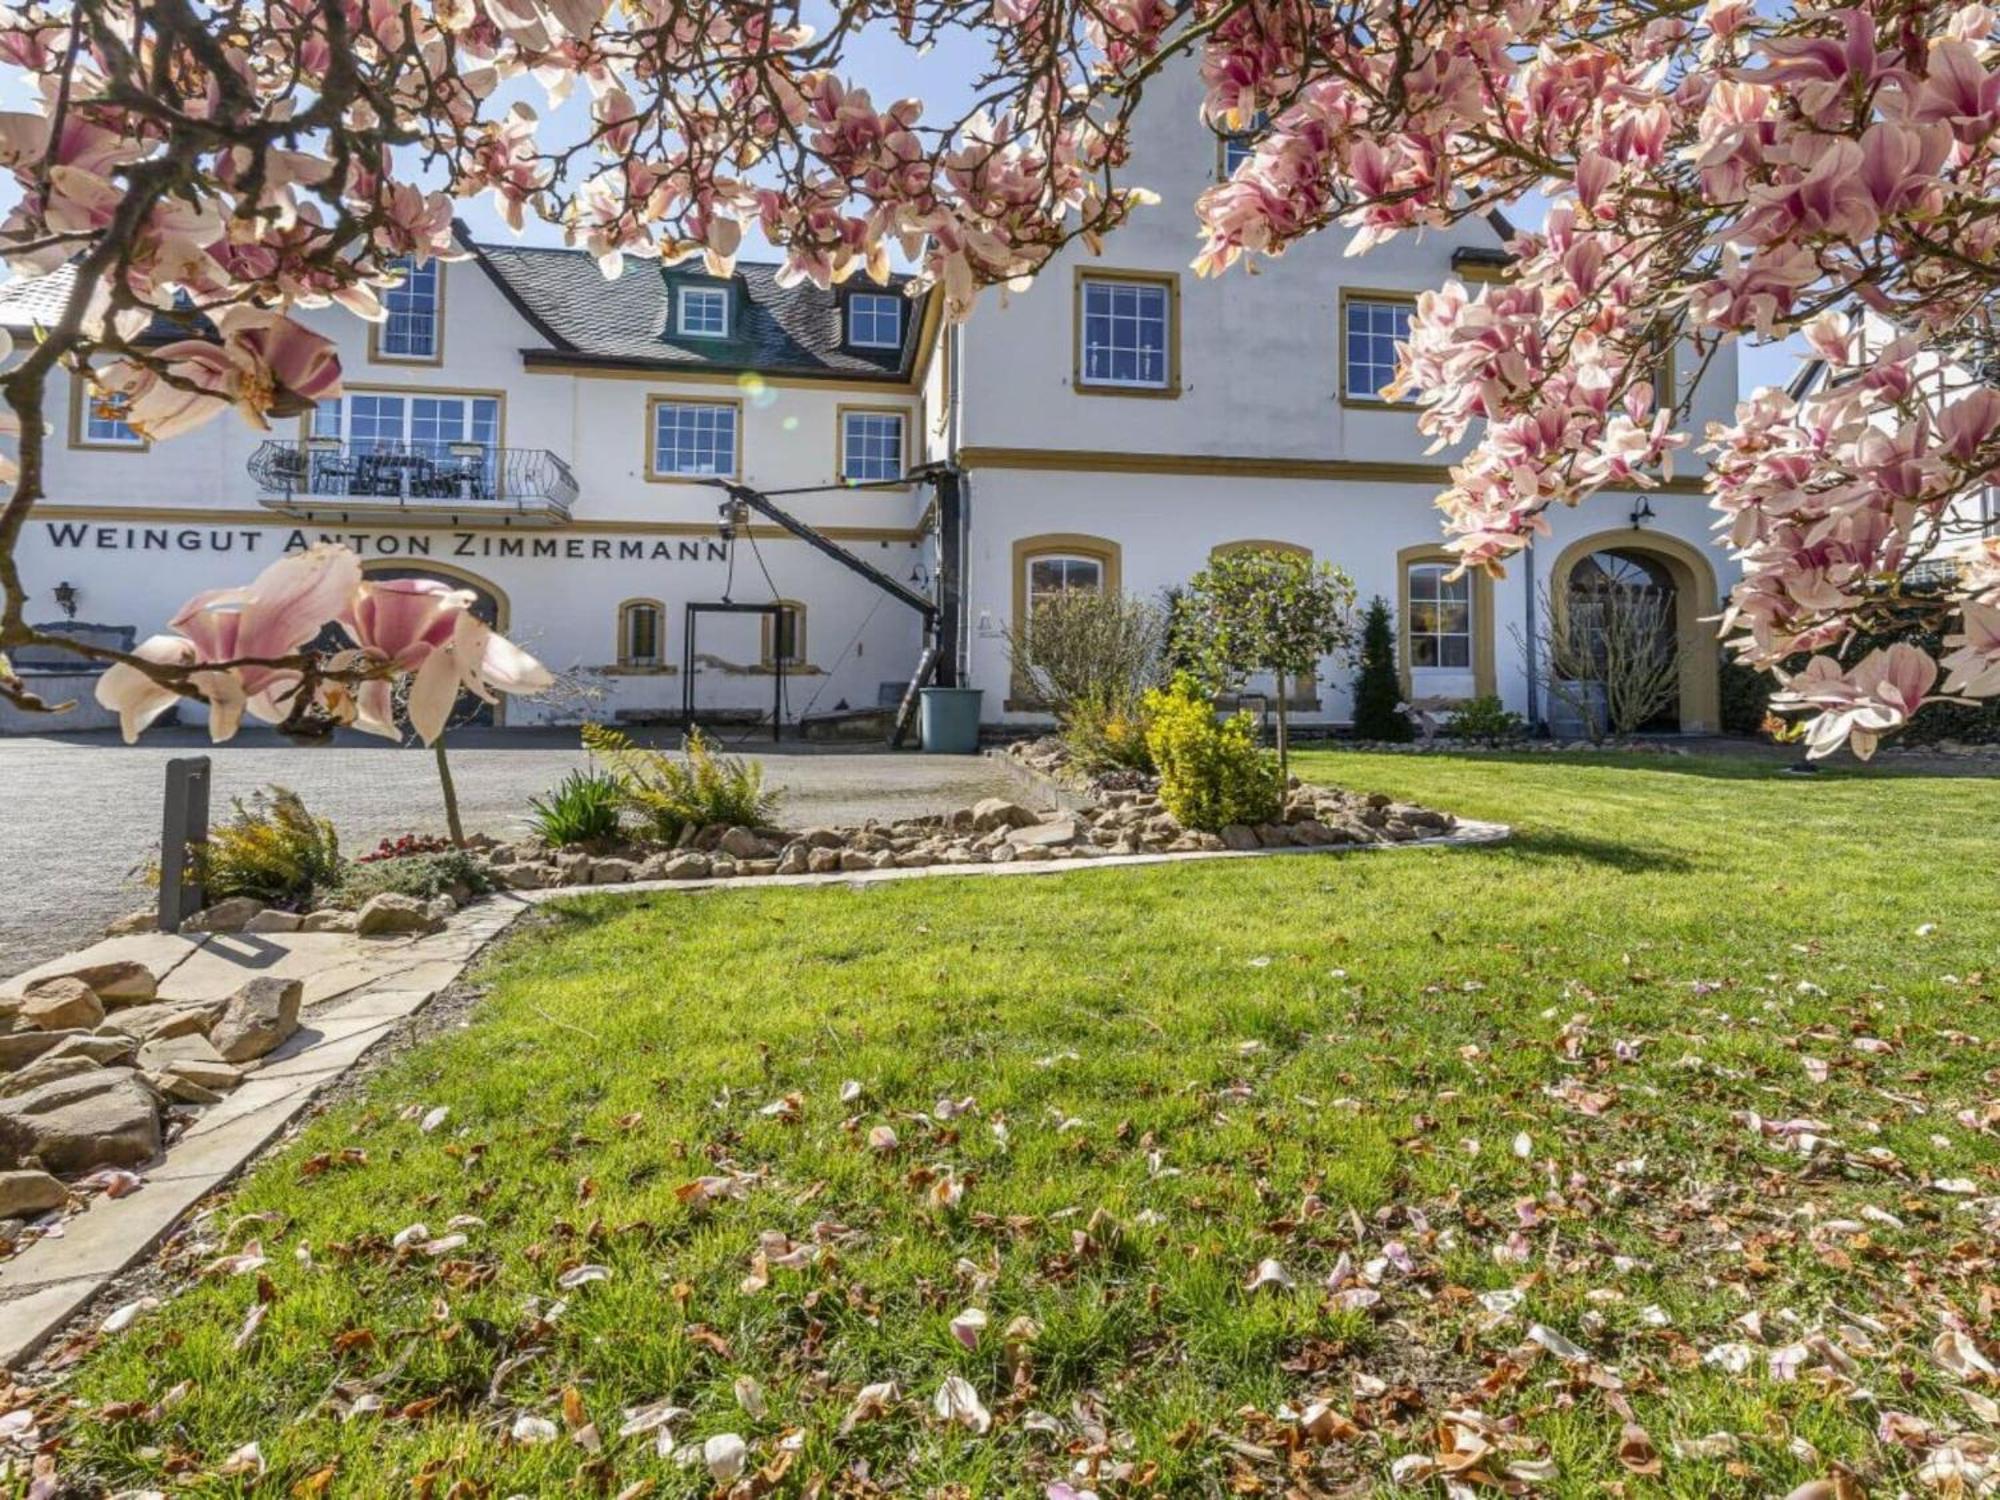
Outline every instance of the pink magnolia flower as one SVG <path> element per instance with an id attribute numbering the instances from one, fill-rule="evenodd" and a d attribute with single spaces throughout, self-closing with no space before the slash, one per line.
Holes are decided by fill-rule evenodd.
<path id="1" fill-rule="evenodd" d="M 255 427 L 268 428 L 268 418 L 299 415 L 340 390 L 341 368 L 333 342 L 276 313 L 239 304 L 221 315 L 221 340 L 189 339 L 162 346 L 146 364 L 124 358 L 97 374 L 97 384 L 128 397 L 128 421 L 135 431 L 157 441 L 195 428 L 232 405 Z"/>
<path id="2" fill-rule="evenodd" d="M 1786 679 L 1783 692 L 1773 695 L 1770 706 L 1782 712 L 1811 708 L 1819 712 L 1805 727 L 1809 758 L 1821 758 L 1848 744 L 1860 760 L 1871 757 L 1882 733 L 1901 727 L 1916 713 L 1936 678 L 1939 664 L 1917 647 L 1900 643 L 1871 652 L 1852 668 L 1845 670 L 1830 656 L 1815 656 L 1804 670 Z"/>
<path id="3" fill-rule="evenodd" d="M 424 671 L 434 657 L 444 662 L 446 650 L 453 644 L 459 619 L 474 603 L 475 595 L 431 580 L 363 580 L 340 621 L 360 650 L 335 659 L 334 665 L 345 668 L 358 661 L 383 664 L 398 673 L 416 673 L 425 691 L 412 687 L 410 715 L 427 743 L 435 739 L 456 700 L 457 673 L 442 666 Z M 356 728 L 393 740 L 402 738 L 395 720 L 392 682 L 385 675 L 363 682 L 355 693 Z"/>
<path id="4" fill-rule="evenodd" d="M 151 637 L 133 654 L 169 667 L 217 663 L 220 669 L 195 673 L 188 681 L 210 705 L 211 738 L 220 743 L 234 736 L 246 708 L 270 722 L 280 722 L 289 711 L 285 689 L 299 678 L 296 671 L 267 665 L 219 666 L 235 662 L 268 662 L 296 654 L 342 612 L 360 582 L 359 561 L 347 548 L 319 545 L 271 564 L 248 587 L 207 591 L 188 601 L 169 623 L 174 634 Z M 127 743 L 180 696 L 132 664 L 117 663 L 99 677 L 94 694 L 99 704 L 118 713 Z"/>
<path id="5" fill-rule="evenodd" d="M 1941 665 L 1950 673 L 1943 691 L 1973 697 L 2000 697 L 2000 606 L 1970 601 L 1962 606 L 1962 630 L 1946 638 L 1945 645 L 1959 648 L 1942 657 Z"/>

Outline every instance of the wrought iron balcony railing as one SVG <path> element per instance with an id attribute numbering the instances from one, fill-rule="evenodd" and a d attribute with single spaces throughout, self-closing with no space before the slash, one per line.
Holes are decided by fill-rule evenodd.
<path id="1" fill-rule="evenodd" d="M 550 451 L 491 447 L 482 444 L 276 439 L 264 441 L 249 459 L 248 468 L 269 507 L 298 515 L 394 512 L 440 518 L 514 515 L 551 521 L 566 521 L 579 490 L 567 463 Z"/>

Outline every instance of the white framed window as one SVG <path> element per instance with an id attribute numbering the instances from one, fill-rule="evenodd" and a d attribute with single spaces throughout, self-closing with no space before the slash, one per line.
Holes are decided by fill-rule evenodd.
<path id="1" fill-rule="evenodd" d="M 651 473 L 653 477 L 731 477 L 738 471 L 739 408 L 733 403 L 657 399 L 652 403 L 650 445 Z"/>
<path id="2" fill-rule="evenodd" d="M 1409 610 L 1406 625 L 1411 669 L 1469 670 L 1473 663 L 1471 577 L 1469 573 L 1452 578 L 1452 566 L 1446 563 L 1412 564 L 1409 573 Z"/>
<path id="3" fill-rule="evenodd" d="M 1078 380 L 1082 385 L 1161 391 L 1170 388 L 1174 377 L 1172 349 L 1173 295 L 1167 282 L 1089 276 L 1080 285 L 1081 321 Z"/>
<path id="4" fill-rule="evenodd" d="M 359 496 L 478 499 L 496 496 L 500 480 L 501 400 L 496 396 L 356 390 L 317 404 L 312 419 L 309 468 L 313 493 Z"/>
<path id="5" fill-rule="evenodd" d="M 848 410 L 841 413 L 841 476 L 847 482 L 864 483 L 898 479 L 903 474 L 905 453 L 905 420 L 902 413 L 889 411 Z"/>
<path id="6" fill-rule="evenodd" d="M 860 348 L 899 349 L 902 342 L 902 314 L 904 298 L 896 294 L 856 292 L 847 299 L 847 340 L 850 346 Z"/>
<path id="7" fill-rule="evenodd" d="M 722 338 L 729 337 L 729 292 L 726 287 L 682 286 L 676 290 L 676 332 L 683 336 Z"/>
<path id="8" fill-rule="evenodd" d="M 1343 364 L 1343 396 L 1350 401 L 1386 403 L 1379 391 L 1394 378 L 1397 364 L 1396 344 L 1407 339 L 1414 301 L 1387 297 L 1352 296 L 1343 299 L 1341 339 Z"/>
<path id="9" fill-rule="evenodd" d="M 383 357 L 429 361 L 440 358 L 439 317 L 441 306 L 440 263 L 432 258 L 419 267 L 407 259 L 399 263 L 404 280 L 384 292 L 383 300 L 388 316 L 378 328 L 377 354 Z"/>
<path id="10" fill-rule="evenodd" d="M 664 636 L 662 607 L 655 600 L 627 601 L 620 609 L 619 628 L 619 664 L 628 667 L 660 667 L 663 663 Z"/>
<path id="11" fill-rule="evenodd" d="M 1047 554 L 1030 557 L 1026 563 L 1025 596 L 1030 622 L 1037 610 L 1049 602 L 1073 594 L 1102 592 L 1104 587 L 1104 565 L 1101 559 L 1077 555 Z"/>
<path id="12" fill-rule="evenodd" d="M 130 399 L 125 393 L 93 391 L 86 386 L 80 393 L 74 440 L 78 446 L 143 449 L 147 441 L 129 425 L 125 418 Z"/>

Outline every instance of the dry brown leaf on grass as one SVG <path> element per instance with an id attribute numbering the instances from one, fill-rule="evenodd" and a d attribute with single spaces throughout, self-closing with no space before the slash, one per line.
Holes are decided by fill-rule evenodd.
<path id="1" fill-rule="evenodd" d="M 1649 1476 L 1660 1474 L 1662 1467 L 1660 1457 L 1644 1427 L 1629 1421 L 1622 1426 L 1617 1458 L 1621 1465 L 1634 1474 Z"/>

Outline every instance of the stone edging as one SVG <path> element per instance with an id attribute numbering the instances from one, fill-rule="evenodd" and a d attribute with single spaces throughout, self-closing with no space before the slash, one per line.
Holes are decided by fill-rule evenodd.
<path id="1" fill-rule="evenodd" d="M 923 878 L 1045 876 L 1091 869 L 1499 844 L 1512 836 L 1508 825 L 1461 819 L 1450 833 L 1397 842 L 1100 856 L 1096 858 L 627 883 L 499 892 L 449 924 L 446 935 L 461 938 L 462 952 L 427 968 L 421 988 L 366 987 L 341 1004 L 310 1016 L 306 1026 L 222 1103 L 207 1110 L 148 1172 L 143 1190 L 121 1199 L 100 1198 L 65 1224 L 63 1237 L 41 1239 L 0 1268 L 0 1367 L 17 1368 L 112 1282 L 151 1251 L 192 1206 L 228 1182 L 376 1045 L 457 979 L 474 957 L 528 911 L 552 899 L 730 888 L 848 886 Z"/>
<path id="2" fill-rule="evenodd" d="M 122 1198 L 100 1197 L 64 1223 L 62 1236 L 41 1238 L 0 1266 L 0 1368 L 17 1369 L 116 1278 L 145 1257 L 198 1202 L 229 1181 L 304 1112 L 323 1089 L 340 1079 L 374 1047 L 457 979 L 473 958 L 520 917 L 522 909 L 498 904 L 473 908 L 449 924 L 444 937 L 452 951 L 421 964 L 417 983 L 399 972 L 306 1016 L 301 1029 L 219 1104 L 210 1107 L 142 1173 L 144 1187 Z"/>
<path id="3" fill-rule="evenodd" d="M 864 884 L 920 878 L 1031 876 L 1198 861 L 1252 859 L 1272 857 L 1357 854 L 1403 850 L 1468 847 L 1500 844 L 1512 838 L 1511 825 L 1459 818 L 1455 830 L 1445 834 L 1382 843 L 1276 847 L 1247 850 L 1205 850 L 1097 856 L 1093 858 L 995 864 L 965 864 L 792 875 L 745 876 L 633 882 L 610 885 L 583 885 L 503 892 L 492 899 L 536 905 L 551 899 L 728 888 L 740 889 Z"/>

